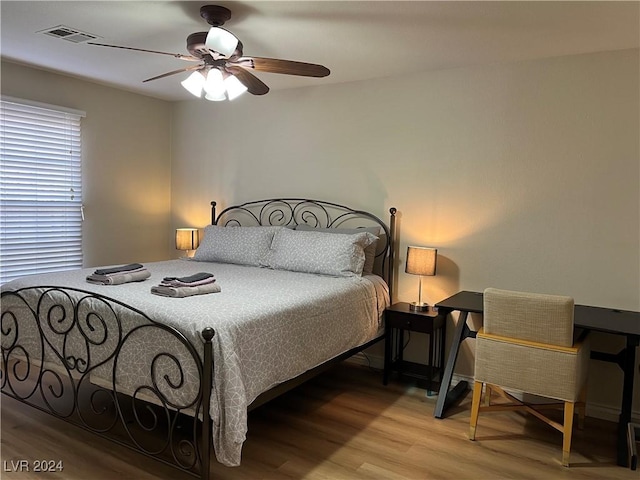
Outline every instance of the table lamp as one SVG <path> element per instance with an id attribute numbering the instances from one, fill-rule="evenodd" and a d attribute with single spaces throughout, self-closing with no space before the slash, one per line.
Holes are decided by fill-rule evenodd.
<path id="1" fill-rule="evenodd" d="M 188 254 L 190 250 L 194 250 L 198 247 L 199 243 L 199 233 L 198 229 L 192 228 L 178 228 L 176 230 L 175 245 L 177 250 L 181 250 L 185 251 L 185 259 L 189 256 Z"/>
<path id="2" fill-rule="evenodd" d="M 409 246 L 407 250 L 407 255 L 405 272 L 410 274 L 419 275 L 420 277 L 418 301 L 410 303 L 410 310 L 417 311 L 426 311 L 429 307 L 427 303 L 423 303 L 421 298 L 422 286 L 422 276 L 434 276 L 436 273 L 437 249 L 424 247 Z"/>

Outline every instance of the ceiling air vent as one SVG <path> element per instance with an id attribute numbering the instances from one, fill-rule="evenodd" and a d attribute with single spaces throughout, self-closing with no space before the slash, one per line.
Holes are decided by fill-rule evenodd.
<path id="1" fill-rule="evenodd" d="M 74 43 L 81 43 L 93 40 L 100 38 L 99 36 L 91 34 L 74 29 L 61 25 L 38 32 L 36 33 L 42 33 L 53 37 L 60 38 L 67 41 Z"/>

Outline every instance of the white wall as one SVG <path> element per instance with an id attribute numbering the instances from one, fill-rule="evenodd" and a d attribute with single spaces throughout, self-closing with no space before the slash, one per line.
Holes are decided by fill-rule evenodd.
<path id="1" fill-rule="evenodd" d="M 85 111 L 87 116 L 82 121 L 83 200 L 85 207 L 85 221 L 83 225 L 83 249 L 85 266 L 92 266 L 160 260 L 175 256 L 170 224 L 171 124 L 171 103 L 134 94 L 65 76 L 3 61 L 1 70 L 2 94 Z"/>
<path id="2" fill-rule="evenodd" d="M 261 198 L 295 196 L 324 199 L 368 210 L 385 219 L 390 206 L 399 208 L 400 261 L 403 262 L 407 244 L 438 247 L 438 276 L 426 279 L 424 292 L 429 302 L 436 302 L 460 290 L 481 290 L 488 286 L 572 295 L 577 303 L 640 310 L 640 177 L 639 70 L 638 49 L 442 71 L 371 81 L 271 92 L 264 97 L 244 96 L 234 102 L 214 103 L 203 101 L 180 102 L 174 107 L 172 182 L 172 226 L 205 226 L 209 220 L 208 201 L 215 200 L 224 205 Z M 619 405 L 622 374 L 615 365 L 592 361 L 590 403 L 613 408 Z M 412 302 L 417 295 L 418 278 L 404 274 L 401 263 L 396 299 Z M 473 342 L 465 342 L 456 372 L 472 376 Z M 622 345 L 621 338 L 596 335 L 592 341 L 596 348 L 617 351 Z M 640 410 L 640 381 L 636 378 L 635 411 Z M 413 351 L 418 349 L 419 336 L 415 336 Z"/>

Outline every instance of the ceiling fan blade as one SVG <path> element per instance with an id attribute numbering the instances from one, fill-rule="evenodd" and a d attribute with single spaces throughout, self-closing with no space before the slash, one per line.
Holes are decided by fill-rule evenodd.
<path id="1" fill-rule="evenodd" d="M 269 92 L 269 87 L 254 75 L 240 66 L 228 65 L 225 70 L 237 77 L 240 82 L 244 85 L 251 94 L 256 95 L 263 95 Z"/>
<path id="2" fill-rule="evenodd" d="M 179 59 L 183 60 L 192 61 L 201 61 L 202 59 L 193 56 L 159 51 L 143 49 L 138 48 L 121 46 L 105 44 L 90 42 L 86 42 L 90 45 L 100 46 L 114 48 L 137 51 L 142 52 L 159 54 L 172 56 Z"/>
<path id="3" fill-rule="evenodd" d="M 241 57 L 237 62 L 241 65 L 247 68 L 252 68 L 258 71 L 273 73 L 315 77 L 324 77 L 330 75 L 330 70 L 322 65 L 286 60 L 266 58 L 256 57 Z"/>
<path id="4" fill-rule="evenodd" d="M 183 72 L 197 70 L 203 67 L 205 65 L 199 64 L 201 65 L 196 65 L 176 70 L 169 72 L 150 78 L 143 80 L 143 83 L 155 80 Z"/>

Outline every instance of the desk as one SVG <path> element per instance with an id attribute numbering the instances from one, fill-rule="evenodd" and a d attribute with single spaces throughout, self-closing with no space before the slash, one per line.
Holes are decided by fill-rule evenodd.
<path id="1" fill-rule="evenodd" d="M 623 390 L 621 410 L 618 423 L 617 463 L 622 466 L 627 466 L 628 457 L 627 438 L 627 426 L 631 419 L 632 408 L 635 359 L 635 349 L 640 343 L 640 312 L 636 312 L 591 306 L 575 305 L 574 312 L 574 325 L 582 329 L 626 336 L 626 346 L 617 354 L 613 354 L 591 351 L 591 359 L 616 363 L 623 371 Z M 460 345 L 466 338 L 475 338 L 476 333 L 469 328 L 466 322 L 469 313 L 483 313 L 483 293 L 462 291 L 436 304 L 440 312 L 446 314 L 458 310 L 460 314 L 454 333 L 452 345 L 446 364 L 434 414 L 435 418 L 442 418 L 446 409 L 468 389 L 467 381 L 461 381 L 450 391 L 451 381 Z"/>

